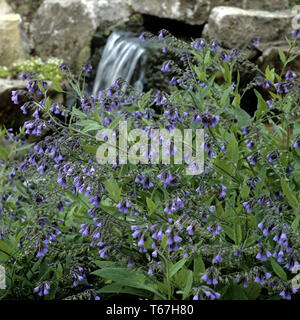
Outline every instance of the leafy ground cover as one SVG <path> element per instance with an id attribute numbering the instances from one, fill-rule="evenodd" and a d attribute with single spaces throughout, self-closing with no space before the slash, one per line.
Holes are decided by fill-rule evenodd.
<path id="1" fill-rule="evenodd" d="M 123 294 L 143 299 L 213 299 L 233 300 L 298 299 L 297 267 L 300 260 L 299 222 L 300 218 L 300 168 L 299 81 L 296 74 L 288 69 L 288 65 L 294 58 L 280 53 L 283 66 L 281 75 L 268 68 L 263 72 L 257 69 L 257 75 L 246 89 L 239 89 L 239 66 L 244 60 L 243 52 L 222 50 L 216 42 L 208 43 L 201 39 L 186 43 L 175 38 L 163 29 L 158 36 L 162 48 L 180 59 L 178 64 L 171 60 L 165 62 L 161 69 L 170 79 L 170 94 L 160 91 L 138 92 L 120 79 L 96 97 L 88 96 L 85 91 L 85 78 L 91 67 L 85 65 L 80 75 L 72 75 L 65 64 L 59 68 L 65 73 L 77 102 L 71 109 L 48 98 L 46 84 L 31 72 L 22 73 L 22 78 L 28 80 L 28 90 L 13 92 L 12 100 L 21 106 L 22 112 L 32 114 L 32 120 L 26 122 L 18 134 L 4 128 L 0 133 L 12 146 L 8 149 L 1 147 L 0 263 L 6 270 L 6 287 L 0 291 L 1 299 L 110 299 Z M 171 142 L 168 149 L 171 160 L 169 164 L 152 164 L 150 160 L 156 155 L 150 150 L 135 150 L 136 138 L 129 139 L 127 147 L 135 154 L 137 162 L 124 164 L 117 159 L 113 164 L 98 163 L 99 147 L 118 139 L 120 121 L 127 121 L 128 130 L 143 129 L 148 137 L 156 138 L 152 129 L 166 129 L 171 133 L 177 130 L 193 129 L 193 150 L 197 147 L 195 129 L 205 129 L 204 168 L 201 174 L 187 175 L 186 169 L 193 170 L 193 163 L 175 163 L 175 156 L 180 146 Z M 257 108 L 252 117 L 242 109 L 241 100 L 246 91 L 255 88 L 265 91 L 256 90 Z M 24 143 L 28 136 L 37 136 L 40 142 L 33 144 Z M 289 42 L 291 48 L 296 45 L 299 35 L 296 31 Z M 143 33 L 140 40 L 145 41 L 156 37 L 148 33 Z M 16 160 L 19 153 L 27 152 L 22 161 Z M 64 90 L 54 81 L 53 86 L 60 93 Z M 111 130 L 100 137 L 99 132 L 105 128 Z M 214 81 L 221 73 L 223 81 Z M 118 152 L 122 152 L 122 146 L 118 143 Z M 160 151 L 157 156 L 162 159 L 164 155 Z"/>

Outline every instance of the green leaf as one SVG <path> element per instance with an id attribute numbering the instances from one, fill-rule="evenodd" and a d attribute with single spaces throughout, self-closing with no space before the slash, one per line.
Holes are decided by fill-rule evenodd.
<path id="1" fill-rule="evenodd" d="M 100 146 L 94 145 L 85 144 L 81 143 L 82 148 L 89 154 L 93 154 L 94 155 L 96 154 L 99 147 Z"/>
<path id="2" fill-rule="evenodd" d="M 21 147 L 17 148 L 16 149 L 17 152 L 29 149 L 34 145 L 36 144 L 34 143 L 30 144 L 26 144 Z"/>
<path id="3" fill-rule="evenodd" d="M 146 199 L 147 206 L 149 210 L 149 211 L 151 215 L 154 211 L 156 207 L 155 203 L 149 198 L 147 196 Z"/>
<path id="4" fill-rule="evenodd" d="M 274 69 L 272 69 L 272 72 L 269 68 L 269 66 L 267 66 L 265 72 L 266 78 L 272 82 L 273 83 L 275 78 L 274 71 Z"/>
<path id="5" fill-rule="evenodd" d="M 79 110 L 73 106 L 72 110 L 72 114 L 75 115 L 77 115 L 80 119 L 84 119 L 88 118 L 87 114 L 84 113 Z"/>
<path id="6" fill-rule="evenodd" d="M 193 54 L 199 61 L 200 59 L 201 64 L 203 61 L 203 60 L 202 56 L 193 51 L 190 52 Z"/>
<path id="7" fill-rule="evenodd" d="M 187 260 L 184 258 L 183 258 L 175 264 L 171 266 L 173 267 L 170 268 L 170 278 L 171 278 L 183 267 Z"/>
<path id="8" fill-rule="evenodd" d="M 118 265 L 118 263 L 117 262 L 107 261 L 93 261 L 93 263 L 95 263 L 98 267 L 102 268 L 117 267 Z"/>
<path id="9" fill-rule="evenodd" d="M 46 90 L 43 86 L 40 81 L 37 81 L 38 87 L 41 92 L 45 92 Z"/>
<path id="10" fill-rule="evenodd" d="M 278 49 L 278 54 L 279 52 L 280 59 L 284 65 L 286 62 L 286 57 L 282 50 L 280 49 Z"/>
<path id="11" fill-rule="evenodd" d="M 274 260 L 274 258 L 269 259 L 271 260 L 271 264 L 274 271 L 281 279 L 286 281 L 287 280 L 287 276 L 285 272 L 281 266 Z"/>
<path id="12" fill-rule="evenodd" d="M 196 254 L 194 260 L 194 267 L 193 265 L 194 275 L 195 277 L 199 277 L 199 275 L 205 272 L 205 265 L 203 260 L 200 254 Z"/>
<path id="13" fill-rule="evenodd" d="M 233 229 L 226 225 L 222 225 L 222 228 L 227 236 L 232 240 L 235 241 L 235 231 Z"/>
<path id="14" fill-rule="evenodd" d="M 296 58 L 297 58 L 297 54 L 296 56 L 292 56 L 289 58 L 288 59 L 286 63 L 287 64 L 291 62 Z"/>
<path id="15" fill-rule="evenodd" d="M 222 300 L 248 300 L 248 298 L 244 290 L 244 289 L 237 285 L 232 285 L 228 287 L 228 288 L 222 297 Z"/>
<path id="16" fill-rule="evenodd" d="M 236 108 L 235 111 L 236 116 L 237 118 L 238 124 L 240 127 L 243 126 L 250 126 L 251 124 L 251 120 L 248 113 L 244 110 L 240 108 Z"/>
<path id="17" fill-rule="evenodd" d="M 250 236 L 244 241 L 243 248 L 251 247 L 252 245 L 256 243 L 256 242 L 259 238 L 259 236 L 257 235 L 252 235 Z"/>
<path id="18" fill-rule="evenodd" d="M 96 275 L 108 280 L 112 280 L 123 286 L 127 286 L 139 289 L 143 289 L 151 292 L 157 294 L 162 300 L 167 298 L 157 290 L 157 285 L 149 280 L 145 275 L 135 270 L 130 270 L 127 268 L 105 268 L 103 269 L 97 270 L 91 273 Z"/>
<path id="19" fill-rule="evenodd" d="M 300 220 L 300 213 L 298 212 L 296 217 L 291 225 L 291 226 L 294 230 L 298 229 L 299 224 Z"/>
<path id="20" fill-rule="evenodd" d="M 113 178 L 109 179 L 111 180 L 106 180 L 105 185 L 106 188 L 109 194 L 116 203 L 118 203 L 120 201 L 122 188 L 119 188 L 117 183 L 115 179 Z"/>
<path id="21" fill-rule="evenodd" d="M 250 193 L 250 189 L 245 185 L 242 187 L 241 194 L 242 199 L 245 199 L 243 200 L 247 199 Z"/>
<path id="22" fill-rule="evenodd" d="M 232 78 L 230 69 L 228 63 L 225 62 L 224 65 L 224 78 L 227 83 L 230 84 L 232 83 Z"/>
<path id="23" fill-rule="evenodd" d="M 267 111 L 268 111 L 268 106 L 261 94 L 256 90 L 254 88 L 254 91 L 257 97 L 258 101 L 258 105 L 256 113 L 256 118 L 257 120 L 261 118 L 262 114 Z"/>
<path id="24" fill-rule="evenodd" d="M 69 83 L 73 89 L 78 95 L 80 98 L 81 94 L 80 89 L 77 84 L 76 84 L 71 81 L 69 81 Z"/>
<path id="25" fill-rule="evenodd" d="M 238 108 L 240 106 L 241 98 L 240 94 L 237 93 L 232 103 L 232 105 Z"/>
<path id="26" fill-rule="evenodd" d="M 56 270 L 57 279 L 60 279 L 62 277 L 63 273 L 63 268 L 61 264 L 62 263 L 59 263 Z"/>
<path id="27" fill-rule="evenodd" d="M 117 118 L 109 125 L 109 129 L 113 129 L 112 130 L 116 128 L 116 127 L 123 118 L 124 120 L 124 115 L 121 116 Z"/>
<path id="28" fill-rule="evenodd" d="M 210 55 L 210 51 L 208 50 L 204 58 L 204 64 L 205 66 L 209 63 L 211 59 Z"/>
<path id="29" fill-rule="evenodd" d="M 83 126 L 82 132 L 86 132 L 91 131 L 103 129 L 103 127 L 99 122 L 92 120 L 84 120 L 77 122 L 76 125 L 81 126 Z"/>
<path id="30" fill-rule="evenodd" d="M 0 157 L 4 159 L 6 162 L 8 159 L 8 151 L 1 146 L 0 147 Z"/>
<path id="31" fill-rule="evenodd" d="M 234 228 L 234 240 L 236 245 L 240 245 L 240 244 L 242 240 L 242 231 L 241 226 L 239 221 L 235 223 Z"/>
<path id="32" fill-rule="evenodd" d="M 64 91 L 60 85 L 54 80 L 52 80 L 52 85 L 54 89 L 58 92 L 64 92 Z"/>
<path id="33" fill-rule="evenodd" d="M 283 192 L 283 193 L 286 197 L 290 205 L 295 209 L 299 209 L 299 202 L 288 185 L 284 177 L 282 177 L 281 180 L 281 185 Z"/>
<path id="34" fill-rule="evenodd" d="M 125 286 L 122 285 L 117 283 L 115 283 L 102 287 L 99 291 L 99 292 L 104 293 L 113 293 L 120 294 L 120 293 L 124 294 L 135 295 L 141 297 L 148 298 L 146 299 L 151 299 L 152 294 L 148 291 L 131 287 Z"/>
<path id="35" fill-rule="evenodd" d="M 12 250 L 10 246 L 5 242 L 2 240 L 0 240 L 0 261 L 6 262 L 12 255 Z"/>
<path id="36" fill-rule="evenodd" d="M 239 152 L 238 143 L 234 135 L 235 134 L 231 134 L 231 135 L 228 142 L 228 147 L 227 145 L 228 150 L 227 154 L 229 158 L 230 159 L 236 164 L 238 163 L 239 157 Z"/>
<path id="37" fill-rule="evenodd" d="M 252 283 L 246 288 L 244 288 L 244 290 L 249 300 L 256 300 L 258 297 L 262 289 L 262 287 L 256 283 Z"/>
<path id="38" fill-rule="evenodd" d="M 187 299 L 189 297 L 191 289 L 192 289 L 193 281 L 193 273 L 190 269 L 189 272 L 186 283 L 183 294 L 183 300 Z"/>

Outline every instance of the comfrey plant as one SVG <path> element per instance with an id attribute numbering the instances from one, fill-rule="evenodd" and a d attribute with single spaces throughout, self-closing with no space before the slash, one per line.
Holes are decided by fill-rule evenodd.
<path id="1" fill-rule="evenodd" d="M 238 69 L 243 56 L 237 50 L 225 51 L 215 42 L 208 43 L 202 39 L 195 39 L 189 44 L 175 38 L 164 29 L 157 35 L 165 52 L 173 52 L 175 59 L 162 64 L 162 70 L 170 80 L 170 93 L 160 91 L 138 92 L 120 79 L 96 96 L 88 96 L 84 89 L 85 75 L 91 68 L 85 65 L 79 78 L 75 78 L 64 64 L 59 68 L 66 73 L 77 101 L 71 109 L 49 99 L 46 84 L 29 75 L 33 91 L 14 91 L 12 101 L 23 101 L 22 111 L 32 113 L 32 119 L 23 125 L 26 135 L 40 137 L 21 162 L 17 163 L 8 170 L 8 158 L 3 159 L 4 184 L 1 208 L 0 261 L 6 268 L 7 286 L 3 293 L 2 298 L 60 299 L 104 299 L 114 294 L 127 294 L 149 299 L 186 299 L 203 300 L 226 299 L 291 299 L 298 289 L 292 285 L 293 271 L 300 261 L 299 223 L 300 219 L 300 167 L 299 82 L 295 73 L 285 70 L 292 58 L 281 53 L 284 72 L 280 75 L 268 68 L 253 82 L 264 87 L 268 101 L 257 90 L 257 109 L 253 117 L 242 109 L 241 98 L 244 93 L 239 88 L 239 74 L 234 81 L 234 71 Z M 161 150 L 162 138 L 159 134 L 151 140 L 157 143 L 154 149 L 149 142 L 154 129 L 164 129 L 171 134 L 190 129 L 191 137 L 190 151 L 197 152 L 197 130 L 204 130 L 204 167 L 193 174 L 186 174 L 186 168 L 193 169 L 193 162 L 176 162 L 174 158 L 181 146 L 172 140 Z M 120 124 L 126 120 L 128 138 L 125 143 L 119 139 Z M 102 160 L 113 152 L 113 163 L 102 161 L 96 156 L 105 144 L 107 150 L 101 153 Z M 170 162 L 150 162 L 153 157 L 162 160 L 167 153 Z M 122 161 L 129 151 L 136 162 Z M 148 33 L 143 33 L 140 40 L 157 38 Z M 145 148 L 136 143 L 144 139 L 148 141 Z M 222 74 L 223 82 L 216 81 L 216 74 Z M 55 90 L 62 92 L 62 88 L 55 83 Z M 137 129 L 143 130 L 144 135 L 136 135 Z M 296 40 L 289 44 L 295 47 Z"/>

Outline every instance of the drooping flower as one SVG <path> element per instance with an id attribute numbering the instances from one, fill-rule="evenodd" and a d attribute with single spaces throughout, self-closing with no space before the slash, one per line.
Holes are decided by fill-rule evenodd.
<path id="1" fill-rule="evenodd" d="M 270 162 L 274 164 L 276 163 L 279 158 L 279 154 L 278 151 L 274 151 L 270 153 L 267 155 L 267 157 L 269 161 Z"/>
<path id="2" fill-rule="evenodd" d="M 257 253 L 256 258 L 257 259 L 263 261 L 265 261 L 273 255 L 267 250 L 265 250 L 261 248 L 259 252 Z"/>
<path id="3" fill-rule="evenodd" d="M 14 103 L 15 104 L 19 104 L 20 103 L 18 93 L 18 91 L 12 91 L 12 94 L 11 99 Z"/>
<path id="4" fill-rule="evenodd" d="M 62 63 L 59 67 L 59 69 L 63 72 L 67 72 L 68 68 L 68 66 L 64 63 Z"/>
<path id="5" fill-rule="evenodd" d="M 45 283 L 38 286 L 34 288 L 34 292 L 38 293 L 39 296 L 44 296 L 49 294 L 50 289 L 50 285 L 46 282 Z"/>
<path id="6" fill-rule="evenodd" d="M 280 296 L 284 299 L 289 300 L 291 300 L 291 294 L 294 293 L 294 294 L 297 293 L 297 289 L 293 288 L 291 289 L 287 289 L 283 290 L 280 292 Z"/>
<path id="7" fill-rule="evenodd" d="M 293 146 L 295 148 L 300 148 L 300 136 L 298 137 L 297 137 L 295 142 Z"/>
<path id="8" fill-rule="evenodd" d="M 92 69 L 92 65 L 90 63 L 89 65 L 85 64 L 84 64 L 82 68 L 82 69 L 85 73 L 89 73 Z"/>
<path id="9" fill-rule="evenodd" d="M 210 275 L 206 273 L 200 278 L 204 281 L 209 285 L 214 284 L 212 285 L 217 285 L 218 283 L 217 277 L 216 279 L 213 275 Z"/>
<path id="10" fill-rule="evenodd" d="M 198 38 L 196 39 L 192 42 L 191 41 L 191 46 L 193 46 L 195 48 L 199 50 L 202 50 L 205 45 L 205 43 L 203 39 Z"/>
<path id="11" fill-rule="evenodd" d="M 216 263 L 224 261 L 223 260 L 223 259 L 219 253 L 213 258 L 212 263 Z"/>
<path id="12" fill-rule="evenodd" d="M 187 230 L 188 233 L 191 237 L 194 233 L 195 229 L 193 225 L 189 225 L 186 230 Z"/>
<path id="13" fill-rule="evenodd" d="M 252 202 L 250 201 L 245 201 L 247 202 L 243 202 L 242 205 L 244 206 L 248 213 L 251 213 L 252 211 Z"/>
<path id="14" fill-rule="evenodd" d="M 136 177 L 135 180 L 136 183 L 138 183 L 142 184 L 143 188 L 152 188 L 154 186 L 152 182 L 150 181 L 150 177 L 148 176 L 141 175 L 140 177 Z"/>
<path id="15" fill-rule="evenodd" d="M 163 29 L 159 31 L 158 39 L 162 40 L 163 42 L 165 39 L 166 34 L 167 36 L 167 31 L 164 29 Z"/>
<path id="16" fill-rule="evenodd" d="M 155 98 L 154 102 L 155 101 L 157 105 L 163 105 L 167 100 L 167 98 L 165 94 L 159 91 L 158 91 L 155 97 Z"/>
<path id="17" fill-rule="evenodd" d="M 286 80 L 291 81 L 292 81 L 297 77 L 296 73 L 292 71 L 288 71 L 285 76 Z"/>
<path id="18" fill-rule="evenodd" d="M 223 185 L 222 184 L 218 193 L 219 198 L 224 198 L 226 196 L 226 192 L 227 188 Z"/>
<path id="19" fill-rule="evenodd" d="M 129 212 L 129 208 L 131 207 L 130 203 L 126 198 L 125 200 L 121 200 L 117 205 L 117 209 L 118 208 L 120 212 L 127 213 Z"/>
<path id="20" fill-rule="evenodd" d="M 143 31 L 139 37 L 139 39 L 143 42 L 145 42 L 147 40 L 146 35 L 145 31 L 144 33 Z"/>
<path id="21" fill-rule="evenodd" d="M 252 165 L 257 165 L 255 164 L 259 161 L 260 157 L 260 154 L 257 152 L 255 152 L 255 153 L 247 157 L 248 161 L 250 161 L 251 166 Z"/>
<path id="22" fill-rule="evenodd" d="M 166 72 L 171 72 L 172 70 L 173 61 L 171 60 L 167 61 L 165 61 L 162 65 L 161 71 Z"/>
<path id="23" fill-rule="evenodd" d="M 219 116 L 217 116 L 210 114 L 208 111 L 204 113 L 201 118 L 202 124 L 205 126 L 213 127 L 217 125 L 219 121 Z"/>

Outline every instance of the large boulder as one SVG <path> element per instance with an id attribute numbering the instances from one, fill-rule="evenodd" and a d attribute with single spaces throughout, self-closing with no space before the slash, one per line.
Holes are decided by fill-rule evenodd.
<path id="1" fill-rule="evenodd" d="M 0 65 L 3 66 L 10 67 L 14 63 L 20 63 L 24 61 L 28 58 L 29 53 L 28 40 L 25 35 L 22 22 L 20 15 L 13 13 L 11 9 L 5 1 L 0 0 Z"/>
<path id="2" fill-rule="evenodd" d="M 151 0 L 147 1 L 143 0 L 131 0 L 132 7 L 137 12 L 164 18 L 174 19 L 180 21 L 193 25 L 200 25 L 206 23 L 212 9 L 217 6 L 232 6 L 247 9 L 287 9 L 289 5 L 289 0 L 216 0 Z"/>
<path id="3" fill-rule="evenodd" d="M 44 0 L 35 15 L 31 27 L 31 32 L 36 52 L 42 57 L 48 57 L 52 56 L 64 59 L 73 69 L 77 68 L 90 57 L 90 42 L 95 31 L 100 26 L 106 27 L 128 19 L 131 13 L 126 1 L 122 0 Z"/>
<path id="4" fill-rule="evenodd" d="M 218 40 L 223 47 L 231 48 L 242 47 L 253 39 L 258 39 L 262 42 L 267 42 L 281 40 L 292 31 L 292 20 L 295 14 L 290 10 L 274 11 L 274 12 L 258 10 L 246 10 L 238 8 L 221 6 L 213 9 L 209 17 L 208 24 L 204 27 L 203 36 L 210 39 Z"/>

